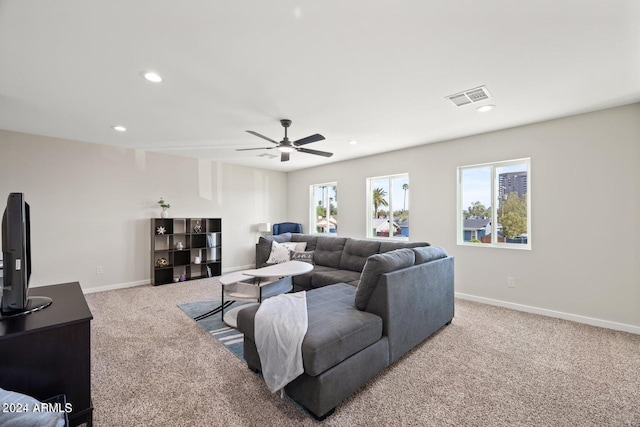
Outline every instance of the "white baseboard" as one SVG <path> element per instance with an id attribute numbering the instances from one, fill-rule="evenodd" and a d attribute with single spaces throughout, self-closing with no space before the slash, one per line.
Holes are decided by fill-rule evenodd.
<path id="1" fill-rule="evenodd" d="M 139 281 L 117 284 L 107 285 L 98 287 L 84 288 L 82 290 L 84 294 L 88 294 L 98 292 L 108 291 L 112 290 L 121 289 L 150 284 L 150 280 L 148 279 Z"/>
<path id="2" fill-rule="evenodd" d="M 640 327 L 636 326 L 599 319 L 578 315 L 530 306 L 498 300 L 456 292 L 454 297 L 466 300 L 487 304 L 540 315 L 562 319 L 604 328 L 627 332 L 640 335 Z"/>
<path id="3" fill-rule="evenodd" d="M 92 293 L 108 291 L 127 288 L 150 284 L 151 282 L 150 278 L 144 280 L 132 282 L 116 284 L 102 286 L 83 289 L 82 290 L 84 294 L 88 294 Z M 256 265 L 251 264 L 249 265 L 232 267 L 223 269 L 222 273 L 225 274 L 236 271 L 241 270 L 253 269 Z"/>

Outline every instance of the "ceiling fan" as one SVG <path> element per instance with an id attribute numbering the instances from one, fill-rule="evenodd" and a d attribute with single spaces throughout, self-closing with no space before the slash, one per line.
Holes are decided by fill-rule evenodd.
<path id="1" fill-rule="evenodd" d="M 283 140 L 279 142 L 253 131 L 247 130 L 247 132 L 276 144 L 276 146 L 254 148 L 236 149 L 236 151 L 241 151 L 267 149 L 277 148 L 281 153 L 281 161 L 284 162 L 289 160 L 291 152 L 295 151 L 327 157 L 331 157 L 333 153 L 309 149 L 301 146 L 326 139 L 321 134 L 315 134 L 292 142 L 288 139 L 287 132 L 287 128 L 291 125 L 292 121 L 287 119 L 283 119 L 279 121 L 285 129 L 285 135 Z"/>

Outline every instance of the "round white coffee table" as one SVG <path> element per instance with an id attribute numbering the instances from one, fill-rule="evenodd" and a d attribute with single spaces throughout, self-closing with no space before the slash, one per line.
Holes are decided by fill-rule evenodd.
<path id="1" fill-rule="evenodd" d="M 235 272 L 219 277 L 222 285 L 222 296 L 220 310 L 222 314 L 222 319 L 228 326 L 237 327 L 237 312 L 246 306 L 236 307 L 225 312 L 225 308 L 236 301 L 246 301 L 260 303 L 264 299 L 291 291 L 293 288 L 292 277 L 313 271 L 313 265 L 307 262 L 295 261 L 286 262 L 256 269 Z"/>

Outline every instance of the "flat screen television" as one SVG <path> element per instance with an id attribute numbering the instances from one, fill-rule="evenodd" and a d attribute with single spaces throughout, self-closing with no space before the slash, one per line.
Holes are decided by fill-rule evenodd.
<path id="1" fill-rule="evenodd" d="M 3 284 L 0 318 L 12 317 L 30 313 L 44 308 L 51 304 L 52 300 L 47 297 L 28 297 L 29 282 L 31 274 L 30 206 L 25 200 L 24 193 L 11 193 L 8 197 L 2 220 Z"/>

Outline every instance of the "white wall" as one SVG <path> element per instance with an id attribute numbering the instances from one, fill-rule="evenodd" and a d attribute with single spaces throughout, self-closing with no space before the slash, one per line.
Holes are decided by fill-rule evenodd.
<path id="1" fill-rule="evenodd" d="M 289 220 L 303 223 L 308 231 L 308 185 L 333 181 L 338 182 L 339 232 L 341 236 L 365 238 L 365 181 L 367 177 L 408 172 L 410 176 L 410 240 L 424 240 L 443 247 L 456 258 L 456 290 L 459 296 L 614 328 L 640 333 L 640 103 L 627 106 L 520 127 L 289 173 Z M 519 158 L 531 157 L 532 235 L 532 251 L 460 246 L 456 245 L 456 170 L 457 166 Z M 516 278 L 516 288 L 506 288 L 508 275 Z"/>
<path id="2" fill-rule="evenodd" d="M 4 131 L 0 131 L 0 205 L 3 210 L 9 192 L 24 192 L 31 207 L 32 276 L 31 287 L 78 280 L 85 291 L 148 283 L 150 276 L 150 218 L 159 216 L 160 209 L 156 202 L 162 196 L 171 206 L 171 217 L 221 217 L 223 221 L 223 272 L 254 265 L 255 245 L 257 238 L 257 222 L 278 222 L 286 217 L 286 177 L 284 173 L 174 156 Z M 105 269 L 102 275 L 95 274 L 98 265 Z"/>

